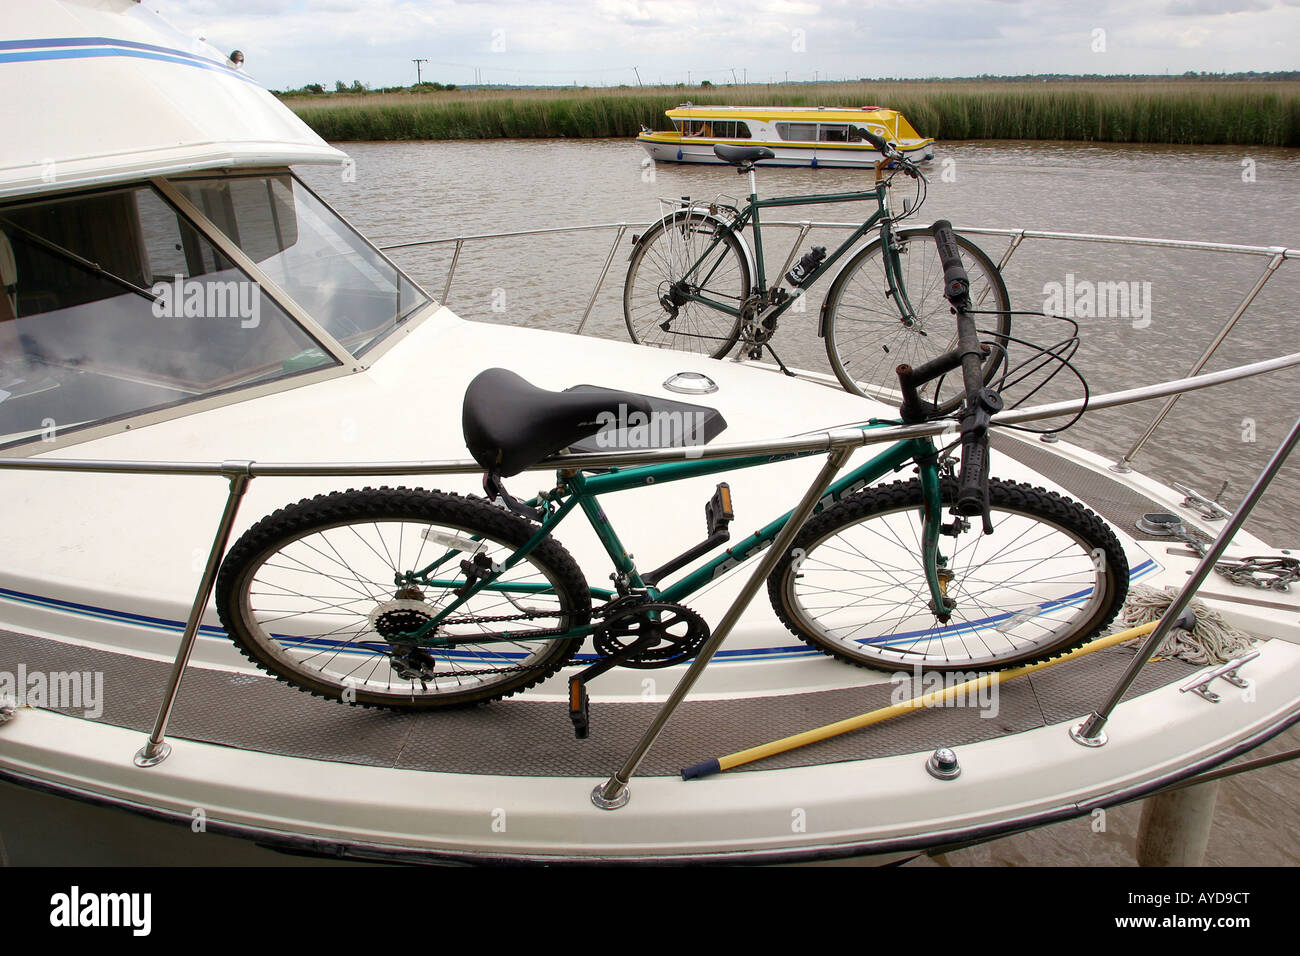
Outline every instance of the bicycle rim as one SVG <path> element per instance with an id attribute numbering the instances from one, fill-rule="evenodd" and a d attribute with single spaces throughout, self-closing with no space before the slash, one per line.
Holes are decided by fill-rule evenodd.
<path id="1" fill-rule="evenodd" d="M 836 279 L 827 301 L 826 346 L 831 366 L 847 391 L 895 404 L 900 400 L 896 368 L 899 364 L 918 366 L 956 347 L 956 328 L 949 304 L 943 294 L 943 272 L 931 229 L 900 231 L 898 240 L 900 279 L 915 318 L 906 325 L 890 289 L 885 268 L 883 245 L 878 239 L 863 249 Z M 1010 328 L 1009 297 L 995 265 L 979 248 L 962 236 L 956 237 L 970 281 L 972 308 L 999 314 L 976 316 L 978 327 L 992 332 L 981 339 L 1005 347 Z M 957 408 L 965 394 L 960 372 L 948 375 L 939 388 L 937 403 L 945 412 Z M 984 364 L 985 381 L 991 381 L 1004 359 L 1003 349 L 995 348 Z M 922 397 L 935 402 L 933 384 Z"/>
<path id="2" fill-rule="evenodd" d="M 886 486 L 814 519 L 796 543 L 803 559 L 788 562 L 779 579 L 779 611 L 805 640 L 822 650 L 852 662 L 891 669 L 964 670 L 1000 668 L 1045 658 L 1081 643 L 1114 617 L 1126 587 L 1128 565 L 1117 542 L 1091 513 L 1075 502 L 1039 489 L 995 480 L 991 485 L 993 535 L 980 535 L 978 525 L 955 540 L 944 535 L 940 546 L 953 577 L 947 588 L 956 605 L 945 624 L 934 615 L 921 557 L 922 525 L 920 487 L 916 482 Z"/>
<path id="3" fill-rule="evenodd" d="M 632 340 L 639 344 L 720 358 L 725 357 L 739 336 L 740 318 L 693 300 L 679 303 L 675 317 L 661 300 L 672 295 L 674 285 L 711 245 L 718 225 L 704 216 L 679 214 L 674 222 L 655 224 L 640 241 L 634 252 L 624 290 L 625 320 Z M 739 309 L 748 297 L 752 280 L 738 239 L 725 235 L 687 282 L 692 292 Z"/>

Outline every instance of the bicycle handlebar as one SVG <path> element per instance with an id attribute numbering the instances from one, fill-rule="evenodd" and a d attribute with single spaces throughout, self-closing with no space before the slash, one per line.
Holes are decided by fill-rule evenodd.
<path id="1" fill-rule="evenodd" d="M 859 127 L 858 130 L 860 136 L 874 147 L 879 152 L 884 156 L 889 157 L 894 150 L 890 143 L 882 137 L 875 133 L 864 127 Z"/>
<path id="2" fill-rule="evenodd" d="M 989 514 L 989 478 L 988 429 L 991 416 L 1002 409 L 1003 403 L 999 394 L 984 385 L 982 362 L 984 354 L 970 309 L 969 281 L 950 222 L 940 219 L 933 227 L 936 246 L 944 272 L 944 294 L 956 314 L 958 330 L 958 345 L 955 351 L 962 368 L 966 400 L 961 416 L 962 446 L 961 466 L 955 510 L 962 516 L 983 516 L 986 533 L 992 530 Z"/>
<path id="3" fill-rule="evenodd" d="M 867 142 L 887 159 L 893 160 L 902 169 L 905 174 L 914 179 L 918 178 L 920 174 L 914 163 L 906 158 L 896 145 L 865 127 L 856 127 L 856 135 Z"/>

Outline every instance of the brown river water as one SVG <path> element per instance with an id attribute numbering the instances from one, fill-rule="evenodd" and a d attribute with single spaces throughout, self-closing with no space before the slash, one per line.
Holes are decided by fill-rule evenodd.
<path id="1" fill-rule="evenodd" d="M 938 144 L 924 207 L 909 223 L 925 226 L 943 217 L 964 228 L 1024 229 L 1300 248 L 1300 150 L 1276 148 L 1139 146 L 999 141 Z M 622 140 L 515 140 L 455 142 L 343 144 L 353 167 L 299 169 L 306 181 L 378 244 L 602 223 L 644 224 L 661 214 L 657 197 L 742 197 L 748 186 L 729 166 L 645 165 L 641 148 Z M 1025 240 L 1004 269 L 1013 309 L 1041 310 L 1053 284 L 1138 282 L 1144 308 L 1125 315 L 1081 319 L 1082 345 L 1074 360 L 1095 394 L 1184 376 L 1268 265 L 1270 257 L 1066 241 Z M 1234 508 L 1300 413 L 1300 370 L 1293 369 L 1185 396 L 1135 459 L 1135 467 L 1164 482 L 1178 481 L 1213 497 L 1228 480 L 1223 502 Z M 575 332 L 615 236 L 612 229 L 465 243 L 446 302 L 465 318 Z M 1294 762 L 1229 779 L 1222 786 L 1206 862 L 1215 865 L 1300 864 L 1300 841 L 1295 822 L 1300 796 L 1300 768 Z M 1109 811 L 1102 830 L 1089 818 L 1063 823 L 948 855 L 952 865 L 1131 865 L 1141 809 L 1135 804 Z M 1300 263 L 1286 261 L 1278 270 L 1205 368 L 1215 370 L 1300 350 Z M 1247 527 L 1278 547 L 1300 546 L 1300 459 L 1288 464 L 1253 512 Z M 1065 437 L 1108 457 L 1121 458 L 1159 409 L 1159 401 L 1091 413 Z M 868 170 L 759 168 L 759 196 L 844 192 L 870 188 Z M 815 318 L 828 282 L 823 278 L 804 313 L 786 312 L 773 345 L 792 367 L 829 371 Z M 626 341 L 621 298 L 632 226 L 615 255 L 584 333 Z M 445 285 L 454 247 L 446 244 L 394 251 L 394 258 L 437 297 Z M 861 203 L 772 209 L 769 219 L 861 222 L 871 210 Z M 763 233 L 769 278 L 780 268 L 798 232 L 777 228 Z M 1060 338 L 1055 322 L 1016 316 L 1012 333 L 1048 343 Z M 1078 387 L 1061 377 L 1033 400 L 1078 397 Z M 1297 747 L 1300 731 L 1296 727 L 1257 750 L 1256 755 Z M 845 234 L 813 229 L 801 246 L 837 245 Z M 1005 237 L 972 236 L 997 262 L 1009 244 Z M 892 200 L 896 213 L 914 189 L 900 178 Z"/>

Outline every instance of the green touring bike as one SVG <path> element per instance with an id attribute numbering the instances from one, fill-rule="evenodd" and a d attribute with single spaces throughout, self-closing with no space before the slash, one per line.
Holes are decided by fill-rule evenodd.
<path id="1" fill-rule="evenodd" d="M 407 488 L 378 488 L 323 494 L 279 510 L 252 526 L 229 551 L 218 577 L 216 599 L 222 623 L 242 652 L 263 669 L 305 691 L 354 704 L 406 709 L 447 708 L 494 700 L 530 688 L 567 665 L 582 668 L 570 678 L 570 712 L 581 737 L 587 730 L 586 681 L 615 666 L 653 669 L 692 659 L 710 636 L 710 625 L 684 601 L 770 545 L 792 517 L 790 511 L 736 542 L 729 541 L 734 509 L 728 484 L 720 484 L 706 507 L 706 539 L 653 569 L 639 568 L 602 509 L 601 498 L 621 491 L 761 466 L 823 450 L 689 458 L 628 467 L 558 468 L 553 488 L 525 502 L 510 496 L 503 481 L 592 435 L 618 411 L 653 416 L 660 398 L 583 386 L 563 392 L 544 391 L 505 369 L 488 369 L 470 383 L 462 406 L 465 443 L 485 472 L 486 498 Z M 928 437 L 901 440 L 836 479 L 769 575 L 766 588 L 777 617 L 802 641 L 848 663 L 883 669 L 990 670 L 1043 659 L 1085 642 L 1113 619 L 1127 591 L 1128 567 L 1122 546 L 1099 516 L 1059 494 L 988 476 L 988 426 L 1003 400 L 984 380 L 987 346 L 978 340 L 957 243 L 947 222 L 934 226 L 958 320 L 957 347 L 925 364 L 897 369 L 903 424 L 951 417 L 961 437 L 946 449 Z M 613 563 L 612 587 L 594 588 L 554 532 L 575 510 L 583 513 Z M 958 369 L 964 384 L 962 410 L 952 417 L 920 392 Z M 877 480 L 911 466 L 918 477 L 877 485 Z"/>
<path id="2" fill-rule="evenodd" d="M 897 229 L 898 222 L 917 213 L 925 199 L 926 178 L 916 165 L 883 138 L 859 126 L 854 137 L 871 142 L 883 155 L 875 167 L 875 188 L 854 192 L 759 199 L 753 165 L 776 154 L 766 147 L 718 145 L 714 153 L 749 176 L 750 196 L 742 207 L 719 201 L 699 203 L 686 198 L 634 240 L 624 291 L 624 317 L 633 342 L 723 359 L 738 343 L 755 360 L 766 347 L 784 370 L 770 343 L 779 321 L 823 275 L 834 274 L 817 323 L 832 369 L 846 390 L 872 398 L 896 399 L 895 366 L 905 363 L 917 366 L 950 350 L 954 344 L 948 304 L 943 294 L 943 273 L 930 227 Z M 776 284 L 769 285 L 765 265 L 760 209 L 864 201 L 877 203 L 876 211 L 831 252 L 818 246 L 795 263 L 799 239 L 790 248 Z M 973 243 L 961 236 L 955 238 L 966 263 L 974 306 L 987 314 L 987 334 L 1004 338 L 1010 334 L 1009 296 L 996 264 Z M 888 203 L 891 183 L 899 173 L 917 182 L 915 202 L 897 217 Z M 955 409 L 963 397 L 956 379 L 938 403 L 946 410 Z M 1004 358 L 996 348 L 985 360 L 984 379 L 991 382 Z M 752 251 L 744 236 L 748 227 L 752 236 Z"/>

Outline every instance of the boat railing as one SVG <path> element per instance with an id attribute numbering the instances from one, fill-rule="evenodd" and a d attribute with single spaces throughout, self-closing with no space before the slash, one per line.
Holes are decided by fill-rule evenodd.
<path id="1" fill-rule="evenodd" d="M 1259 257 L 1266 260 L 1262 270 L 1186 373 L 1188 377 L 1197 375 L 1205 367 L 1284 261 L 1300 258 L 1300 250 L 1283 246 L 1262 246 L 1214 242 L 1022 229 L 960 227 L 958 233 L 1007 239 L 1007 246 L 997 263 L 999 270 L 1004 270 L 1025 240 L 1094 243 Z M 440 301 L 447 305 L 463 247 L 468 243 L 584 232 L 614 231 L 614 237 L 573 333 L 583 334 L 623 238 L 629 229 L 644 229 L 652 223 L 623 221 L 525 230 L 460 235 L 395 243 L 380 247 L 386 252 L 453 245 L 454 249 L 444 280 Z M 1112 466 L 1112 470 L 1122 473 L 1130 471 L 1132 461 L 1167 417 L 1180 397 L 1175 394 L 1170 396 L 1124 454 Z M 796 221 L 763 222 L 763 228 L 800 229 L 792 248 L 798 248 L 811 229 L 851 230 L 859 228 L 861 223 L 810 220 Z"/>
<path id="2" fill-rule="evenodd" d="M 531 470 L 625 466 L 704 458 L 739 457 L 825 451 L 826 462 L 709 637 L 622 766 L 591 794 L 595 805 L 612 810 L 628 802 L 628 783 L 648 750 L 704 670 L 851 453 L 864 446 L 950 432 L 949 420 L 921 424 L 872 428 L 845 427 L 775 440 L 686 447 L 558 455 L 532 466 Z M 338 462 L 257 462 L 250 460 L 201 462 L 0 458 L 0 469 L 24 471 L 223 477 L 228 480 L 228 491 L 152 731 L 133 759 L 138 767 L 159 765 L 172 751 L 165 734 L 248 484 L 258 477 L 367 477 L 481 473 L 481 466 L 471 460 L 348 463 Z M 1070 732 L 1073 739 L 1092 748 L 1105 743 L 1101 729 L 1129 685 L 1154 652 L 1159 641 L 1176 623 L 1178 617 L 1300 437 L 1298 420 L 1157 628 L 1103 704 Z M 1300 351 L 1246 365 L 1122 391 L 1004 411 L 993 417 L 994 425 L 1016 425 L 1182 394 L 1300 365 Z"/>

